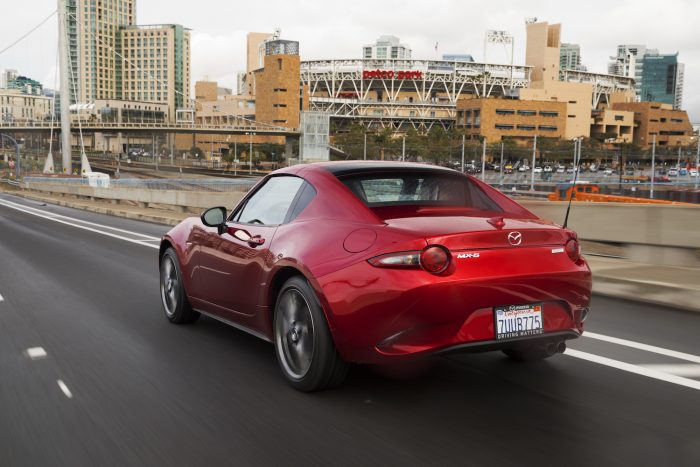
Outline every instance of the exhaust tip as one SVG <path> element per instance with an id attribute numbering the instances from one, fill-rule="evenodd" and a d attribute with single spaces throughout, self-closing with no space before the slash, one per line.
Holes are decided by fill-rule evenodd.
<path id="1" fill-rule="evenodd" d="M 560 342 L 556 347 L 557 354 L 558 353 L 563 353 L 565 352 L 567 347 L 565 342 Z"/>

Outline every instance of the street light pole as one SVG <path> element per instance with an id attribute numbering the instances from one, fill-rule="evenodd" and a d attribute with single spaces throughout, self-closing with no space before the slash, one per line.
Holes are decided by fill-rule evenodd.
<path id="1" fill-rule="evenodd" d="M 700 178 L 700 135 L 698 138 L 696 157 L 695 168 L 696 172 L 695 183 L 694 187 L 697 191 L 698 187 L 698 181 Z"/>
<path id="2" fill-rule="evenodd" d="M 486 146 L 486 139 L 484 136 L 483 140 L 482 157 L 482 165 L 481 178 L 483 182 L 485 179 L 485 166 Z"/>
<path id="3" fill-rule="evenodd" d="M 531 171 L 531 184 L 530 191 L 534 191 L 535 172 L 534 171 L 535 166 L 536 162 L 536 155 L 537 139 L 537 135 L 534 135 L 533 144 L 532 165 L 530 169 Z"/>
<path id="4" fill-rule="evenodd" d="M 364 142 L 363 159 L 366 160 L 367 158 L 367 133 L 365 129 L 364 138 Z"/>
<path id="5" fill-rule="evenodd" d="M 650 198 L 654 200 L 654 189 L 655 167 L 655 160 L 656 138 L 656 134 L 653 135 L 652 157 L 652 167 L 650 191 Z"/>
<path id="6" fill-rule="evenodd" d="M 252 148 L 253 134 L 252 132 L 248 134 L 250 134 L 249 147 L 249 174 L 252 175 L 252 165 L 253 161 L 252 154 Z"/>
<path id="7" fill-rule="evenodd" d="M 462 138 L 461 158 L 461 172 L 464 173 L 465 157 L 465 136 L 463 133 Z"/>
<path id="8" fill-rule="evenodd" d="M 402 142 L 402 162 L 405 162 L 405 151 L 406 137 L 404 134 Z"/>
<path id="9" fill-rule="evenodd" d="M 504 170 L 503 162 L 504 156 L 504 144 L 502 141 L 501 145 L 500 162 L 500 179 L 499 186 L 503 186 Z"/>

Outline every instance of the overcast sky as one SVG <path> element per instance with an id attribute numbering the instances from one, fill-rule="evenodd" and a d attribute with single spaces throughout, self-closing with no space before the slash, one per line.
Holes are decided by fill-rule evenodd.
<path id="1" fill-rule="evenodd" d="M 236 73 L 245 69 L 245 36 L 248 31 L 271 32 L 279 26 L 283 38 L 300 41 L 301 59 L 360 58 L 363 45 L 373 43 L 380 34 L 396 35 L 413 49 L 413 58 L 436 58 L 435 43 L 439 43 L 439 53 L 470 53 L 478 61 L 483 59 L 483 33 L 489 29 L 508 30 L 515 38 L 515 64 L 524 64 L 525 17 L 536 17 L 541 21 L 562 24 L 562 41 L 580 44 L 583 63 L 592 72 L 607 72 L 607 63 L 619 44 L 644 44 L 663 53 L 679 53 L 679 59 L 685 66 L 684 108 L 688 109 L 692 122 L 700 122 L 700 1 L 686 0 L 590 0 L 577 2 L 538 0 L 526 1 L 392 0 L 269 0 L 265 1 L 183 0 L 137 0 L 137 20 L 138 24 L 178 23 L 192 29 L 192 82 L 207 77 L 235 89 Z M 0 68 L 11 68 L 41 81 L 48 87 L 54 87 L 56 55 L 56 26 L 53 20 L 9 51 L 0 55 Z M 6 5 L 0 17 L 0 51 L 56 9 L 56 0 L 29 0 L 30 8 L 10 8 Z M 492 46 L 487 51 L 488 62 L 506 62 L 505 49 Z"/>

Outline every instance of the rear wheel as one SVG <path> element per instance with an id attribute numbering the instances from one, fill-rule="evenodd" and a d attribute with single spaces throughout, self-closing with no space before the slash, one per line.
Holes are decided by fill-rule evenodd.
<path id="1" fill-rule="evenodd" d="M 166 318 L 171 322 L 177 324 L 185 324 L 194 322 L 199 318 L 200 314 L 192 309 L 187 298 L 182 280 L 182 276 L 177 255 L 173 248 L 168 248 L 162 256 L 160 264 L 160 289 L 163 308 Z"/>
<path id="2" fill-rule="evenodd" d="M 337 352 L 324 315 L 313 291 L 304 278 L 297 276 L 289 279 L 283 286 L 276 301 L 274 319 L 275 348 L 279 364 L 288 382 L 295 388 L 302 391 L 313 391 L 335 386 L 343 382 L 347 374 L 349 366 Z"/>

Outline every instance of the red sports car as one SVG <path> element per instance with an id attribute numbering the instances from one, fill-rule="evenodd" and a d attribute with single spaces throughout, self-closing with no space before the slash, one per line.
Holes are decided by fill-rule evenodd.
<path id="1" fill-rule="evenodd" d="M 260 181 L 230 213 L 223 206 L 209 209 L 200 217 L 185 220 L 163 237 L 160 249 L 160 288 L 165 315 L 172 323 L 192 323 L 203 313 L 274 343 L 282 373 L 295 388 L 308 391 L 341 384 L 351 362 L 379 364 L 455 351 L 502 350 L 515 360 L 543 359 L 565 349 L 565 340 L 581 336 L 591 297 L 591 271 L 581 255 L 576 233 L 541 219 L 495 189 L 470 176 L 449 169 L 417 164 L 373 162 L 339 162 L 300 165 L 276 171 Z"/>

